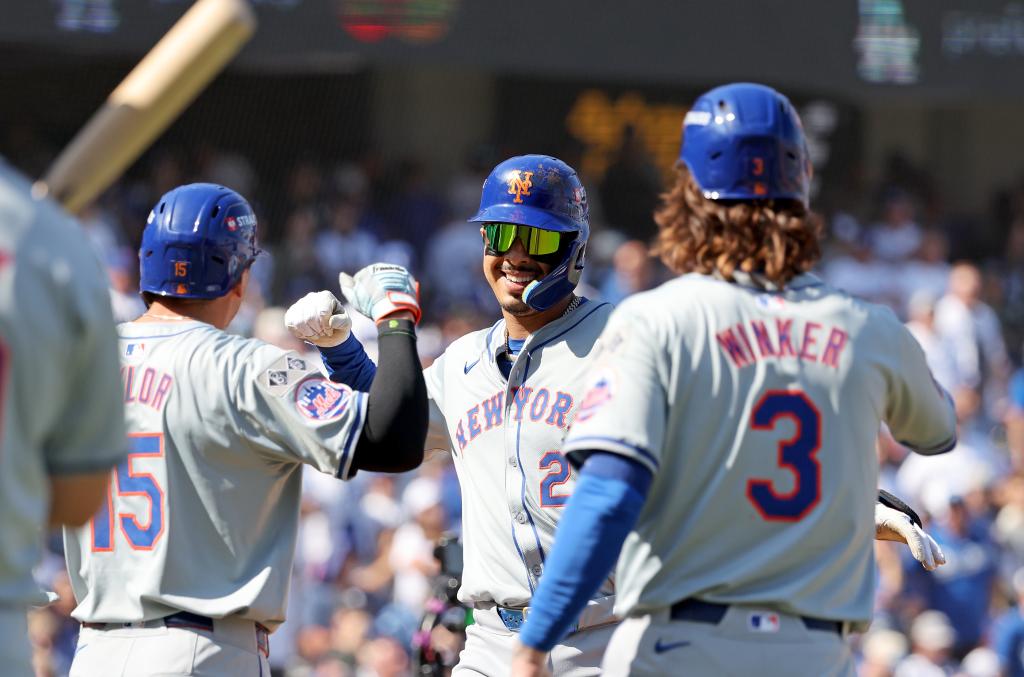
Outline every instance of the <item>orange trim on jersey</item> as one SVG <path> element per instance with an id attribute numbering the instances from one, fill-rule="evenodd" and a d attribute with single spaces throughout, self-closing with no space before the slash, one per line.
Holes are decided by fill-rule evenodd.
<path id="1" fill-rule="evenodd" d="M 107 514 L 108 518 L 107 523 L 108 541 L 109 547 L 97 547 L 95 543 L 96 532 L 95 515 L 90 518 L 90 548 L 91 552 L 112 552 L 114 548 L 113 509 L 113 498 L 112 493 L 113 485 L 116 480 L 116 469 L 109 473 L 114 476 L 108 481 L 106 488 L 105 497 L 107 508 Z"/>

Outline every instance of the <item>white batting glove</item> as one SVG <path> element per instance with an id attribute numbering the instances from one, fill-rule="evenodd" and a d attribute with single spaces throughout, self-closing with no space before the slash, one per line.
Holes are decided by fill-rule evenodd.
<path id="1" fill-rule="evenodd" d="M 421 315 L 419 300 L 418 283 L 404 267 L 392 264 L 379 263 L 370 265 L 357 272 L 354 277 L 343 273 L 339 273 L 339 283 L 344 296 L 359 312 L 378 322 L 392 314 L 401 311 L 409 311 L 413 314 L 415 323 L 419 322 Z"/>
<path id="2" fill-rule="evenodd" d="M 285 324 L 290 333 L 297 338 L 320 347 L 334 347 L 344 342 L 351 334 L 351 320 L 337 298 L 329 291 L 310 292 L 290 306 L 285 313 Z"/>
<path id="3" fill-rule="evenodd" d="M 902 542 L 907 544 L 913 556 L 926 570 L 931 571 L 946 563 L 946 559 L 939 546 L 932 537 L 915 524 L 907 514 L 879 503 L 875 503 L 875 514 L 876 539 Z"/>

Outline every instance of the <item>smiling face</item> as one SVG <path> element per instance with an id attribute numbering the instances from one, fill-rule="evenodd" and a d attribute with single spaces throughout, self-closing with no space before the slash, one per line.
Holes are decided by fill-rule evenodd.
<path id="1" fill-rule="evenodd" d="M 521 239 L 517 238 L 510 249 L 502 255 L 490 255 L 485 253 L 483 260 L 483 272 L 501 308 L 510 315 L 521 317 L 539 313 L 523 301 L 522 296 L 525 289 L 530 283 L 545 276 L 552 270 L 553 266 L 533 258 L 528 255 Z M 480 234 L 486 239 L 483 228 Z"/>

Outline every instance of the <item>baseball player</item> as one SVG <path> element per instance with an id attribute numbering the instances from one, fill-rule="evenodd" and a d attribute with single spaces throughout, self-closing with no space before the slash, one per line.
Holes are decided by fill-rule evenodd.
<path id="1" fill-rule="evenodd" d="M 4 516 L 0 529 L 0 663 L 4 675 L 33 675 L 26 623 L 26 607 L 46 603 L 46 596 L 34 585 L 31 570 L 40 557 L 43 531 L 47 525 L 84 524 L 101 503 L 111 467 L 124 458 L 125 446 L 113 324 L 106 277 L 80 228 L 52 201 L 32 199 L 28 180 L 0 160 L 0 513 Z"/>
<path id="2" fill-rule="evenodd" d="M 359 279 L 359 308 L 378 322 L 382 365 L 367 394 L 329 381 L 301 356 L 257 340 L 224 333 L 242 301 L 256 249 L 256 217 L 246 200 L 232 190 L 212 184 L 190 184 L 164 194 L 149 215 L 140 250 L 140 287 L 148 309 L 141 318 L 118 326 L 122 387 L 129 442 L 127 460 L 118 466 L 105 503 L 85 528 L 65 530 L 66 557 L 77 605 L 72 615 L 83 623 L 70 675 L 268 675 L 268 634 L 283 621 L 299 517 L 302 464 L 345 480 L 359 469 L 398 472 L 416 467 L 421 462 L 427 421 L 426 390 L 418 369 L 414 329 L 420 315 L 413 281 L 405 269 L 388 265 Z M 335 319 L 336 332 L 348 332 L 348 317 Z"/>
<path id="3" fill-rule="evenodd" d="M 501 309 L 503 318 L 491 327 L 459 338 L 425 372 L 432 413 L 427 448 L 451 451 L 460 480 L 463 504 L 464 570 L 459 600 L 474 609 L 475 624 L 467 628 L 467 641 L 455 674 L 507 675 L 516 636 L 541 575 L 555 529 L 575 480 L 561 450 L 564 435 L 582 395 L 590 355 L 613 307 L 574 295 L 582 271 L 589 228 L 586 193 L 573 168 L 554 158 L 535 154 L 510 158 L 496 166 L 483 185 L 479 212 L 469 220 L 482 225 L 483 270 Z M 317 344 L 332 377 L 355 387 L 373 374 L 373 367 L 354 338 L 330 337 L 329 319 L 341 307 L 330 292 L 316 292 L 298 301 L 286 313 L 286 322 L 297 337 Z M 551 652 L 559 675 L 598 675 L 601 654 L 611 635 L 613 588 L 608 580 L 595 592 L 571 633 Z M 350 300 L 353 280 L 342 274 L 341 286 Z"/>
<path id="4" fill-rule="evenodd" d="M 612 307 L 573 295 L 582 269 L 589 230 L 586 195 L 574 171 L 556 158 L 534 155 L 511 158 L 497 166 L 484 183 L 479 211 L 470 221 L 483 224 L 483 269 L 502 311 L 502 319 L 490 328 L 457 339 L 425 372 L 432 411 L 428 449 L 450 449 L 459 475 L 463 500 L 464 571 L 459 600 L 474 608 L 475 625 L 467 629 L 467 643 L 455 671 L 463 674 L 508 675 L 515 639 L 545 565 L 557 525 L 576 478 L 561 452 L 564 433 L 582 402 L 584 378 Z M 341 306 L 330 292 L 313 292 L 294 304 L 286 313 L 286 323 L 295 336 L 316 343 L 333 378 L 355 387 L 373 377 L 373 367 L 354 337 L 334 336 L 329 321 Z M 555 674 L 594 675 L 600 672 L 600 657 L 612 632 L 613 585 L 608 579 L 593 592 L 570 632 L 550 651 Z M 933 541 L 900 512 L 879 506 L 888 538 L 910 541 L 916 557 L 932 568 L 942 557 Z M 341 285 L 347 296 L 355 281 L 342 274 Z"/>
<path id="5" fill-rule="evenodd" d="M 919 346 L 890 310 L 852 298 L 807 273 L 818 258 L 819 228 L 808 208 L 811 167 L 800 121 L 789 101 L 773 89 L 750 83 L 715 88 L 698 99 L 686 116 L 678 178 L 656 216 L 660 228 L 656 251 L 679 278 L 625 300 L 603 331 L 588 391 L 562 449 L 582 471 L 516 650 L 515 675 L 543 673 L 545 656 L 616 561 L 616 611 L 623 616 L 604 657 L 603 670 L 609 675 L 692 675 L 854 675 L 854 664 L 843 634 L 870 622 L 874 586 L 872 505 L 877 491 L 876 435 L 883 420 L 899 440 L 921 454 L 942 453 L 955 445 L 955 417 L 950 397 L 933 381 Z"/>

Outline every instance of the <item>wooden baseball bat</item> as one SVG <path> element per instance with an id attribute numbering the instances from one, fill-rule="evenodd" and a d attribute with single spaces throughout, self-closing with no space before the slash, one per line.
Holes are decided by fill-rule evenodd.
<path id="1" fill-rule="evenodd" d="M 133 163 L 237 53 L 256 30 L 256 17 L 247 0 L 198 0 L 163 37 L 120 84 L 54 162 L 43 179 L 34 186 L 34 195 L 51 195 L 71 213 L 77 213 L 107 188 Z"/>

